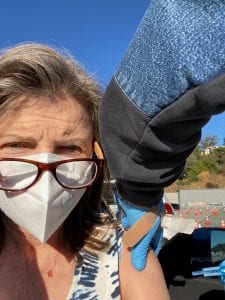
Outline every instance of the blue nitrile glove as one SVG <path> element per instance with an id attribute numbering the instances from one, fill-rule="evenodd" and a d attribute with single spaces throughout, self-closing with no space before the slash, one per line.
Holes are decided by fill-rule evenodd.
<path id="1" fill-rule="evenodd" d="M 150 246 L 154 251 L 157 256 L 161 248 L 162 234 L 160 215 L 156 220 L 152 227 L 149 231 L 136 245 L 132 247 L 131 254 L 131 259 L 132 263 L 136 270 L 140 271 L 145 268 L 146 264 L 147 256 Z M 150 209 L 135 206 L 121 199 L 119 194 L 115 192 L 114 196 L 117 203 L 122 210 L 123 211 L 122 224 L 125 229 L 128 229 L 143 217 Z"/>

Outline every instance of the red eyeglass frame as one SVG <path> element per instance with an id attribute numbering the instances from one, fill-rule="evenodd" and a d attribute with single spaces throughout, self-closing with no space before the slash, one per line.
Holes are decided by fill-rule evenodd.
<path id="1" fill-rule="evenodd" d="M 56 181 L 63 187 L 67 189 L 81 189 L 83 188 L 88 187 L 94 183 L 98 177 L 102 168 L 103 168 L 104 163 L 104 159 L 101 147 L 99 145 L 97 142 L 94 142 L 94 149 L 97 157 L 100 157 L 98 158 L 87 158 L 71 159 L 67 159 L 54 162 L 50 163 L 44 163 L 32 160 L 21 158 L 0 158 L 0 161 L 17 161 L 29 163 L 35 165 L 38 169 L 38 171 L 36 177 L 32 183 L 30 184 L 25 188 L 18 189 L 14 189 L 4 188 L 0 187 L 0 190 L 15 192 L 23 191 L 29 188 L 37 182 L 44 170 L 45 171 L 50 171 L 53 175 Z M 97 166 L 97 170 L 95 176 L 91 182 L 87 184 L 81 186 L 77 188 L 71 187 L 66 186 L 59 181 L 56 174 L 56 169 L 58 165 L 63 164 L 69 162 L 75 162 L 78 161 L 90 161 L 95 162 Z"/>

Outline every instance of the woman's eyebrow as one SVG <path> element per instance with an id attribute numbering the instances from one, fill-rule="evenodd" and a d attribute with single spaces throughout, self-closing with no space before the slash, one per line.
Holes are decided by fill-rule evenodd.
<path id="1" fill-rule="evenodd" d="M 89 139 L 85 138 L 71 138 L 67 139 L 63 139 L 56 141 L 56 143 L 61 145 L 62 144 L 88 144 L 90 143 Z"/>
<path id="2" fill-rule="evenodd" d="M 4 134 L 3 132 L 2 136 L 0 133 L 0 139 L 14 138 L 24 140 L 28 140 L 32 142 L 32 141 L 35 142 L 36 142 L 36 138 L 35 140 L 34 137 L 28 133 L 29 134 L 22 134 L 18 133 L 14 132 L 16 133 L 8 133 Z"/>

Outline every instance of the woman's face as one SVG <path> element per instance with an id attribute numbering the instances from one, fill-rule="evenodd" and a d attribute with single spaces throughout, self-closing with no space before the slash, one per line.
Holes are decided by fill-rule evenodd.
<path id="1" fill-rule="evenodd" d="M 49 102 L 42 98 L 36 99 L 31 99 L 21 104 L 21 109 L 15 113 L 13 110 L 0 118 L 0 157 L 17 157 L 30 155 L 44 152 L 53 153 L 73 158 L 80 158 L 91 157 L 92 153 L 92 148 L 93 134 L 90 122 L 84 108 L 76 101 L 68 96 L 58 97 L 53 101 Z"/>

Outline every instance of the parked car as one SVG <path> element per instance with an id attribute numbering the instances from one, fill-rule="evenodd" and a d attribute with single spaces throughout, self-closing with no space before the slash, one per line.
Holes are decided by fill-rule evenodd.
<path id="1" fill-rule="evenodd" d="M 171 215 L 176 215 L 176 211 L 171 203 L 167 202 L 164 198 L 163 201 L 164 213 Z"/>
<path id="2" fill-rule="evenodd" d="M 163 209 L 164 209 L 163 213 L 170 216 L 174 216 L 178 217 L 177 210 L 180 207 L 174 207 L 172 203 L 169 202 L 166 197 L 163 197 Z M 177 231 L 174 230 L 170 228 L 165 228 L 164 226 L 163 231 L 163 243 L 170 239 L 177 234 Z"/>
<path id="3" fill-rule="evenodd" d="M 164 229 L 164 244 L 159 254 L 159 258 L 171 297 L 171 300 L 225 300 L 225 296 L 224 287 L 219 276 L 208 277 L 204 277 L 203 274 L 199 276 L 194 276 L 193 272 L 198 271 L 202 272 L 202 268 L 213 267 L 218 267 L 225 259 L 225 226 L 223 226 L 223 213 L 225 221 L 225 210 L 222 208 L 218 208 L 216 214 L 212 206 L 200 208 L 185 209 L 181 210 L 179 205 L 175 207 L 164 198 L 164 212 L 168 215 L 180 217 L 195 218 L 198 220 L 198 228 L 191 235 L 174 232 L 168 229 Z M 109 210 L 110 210 L 114 216 L 118 208 L 113 199 L 113 191 L 116 189 L 114 180 L 110 180 L 110 188 L 105 194 L 104 200 Z"/>
<path id="4" fill-rule="evenodd" d="M 198 228 L 190 235 L 179 233 L 165 243 L 159 254 L 159 258 L 164 274 L 171 297 L 171 300 L 221 300 L 225 298 L 224 286 L 219 275 L 219 271 L 224 272 L 224 282 L 225 280 L 225 267 L 219 267 L 222 262 L 225 264 L 225 229 L 221 228 Z M 208 268 L 214 267 L 214 270 L 206 270 L 205 274 L 210 276 L 205 277 L 201 270 L 204 268 Z M 194 276 L 193 272 L 199 271 L 200 276 Z M 212 276 L 214 273 L 217 276 Z"/>

